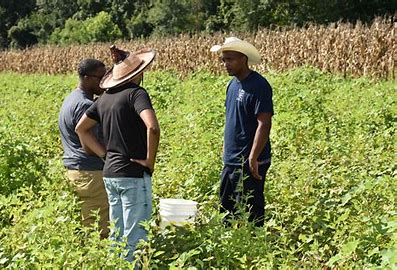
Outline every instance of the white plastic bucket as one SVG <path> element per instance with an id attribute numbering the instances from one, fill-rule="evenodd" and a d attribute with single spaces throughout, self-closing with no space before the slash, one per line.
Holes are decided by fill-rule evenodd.
<path id="1" fill-rule="evenodd" d="M 190 200 L 166 198 L 168 199 L 160 199 L 159 210 L 160 208 L 161 223 L 161 227 L 165 227 L 165 226 L 170 224 L 180 226 L 194 221 L 195 216 L 197 212 L 197 202 Z"/>

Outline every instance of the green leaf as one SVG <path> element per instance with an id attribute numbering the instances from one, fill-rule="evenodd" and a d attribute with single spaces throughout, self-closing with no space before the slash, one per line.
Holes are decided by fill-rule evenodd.
<path id="1" fill-rule="evenodd" d="M 355 240 L 345 243 L 341 249 L 342 252 L 344 257 L 346 257 L 352 254 L 356 249 L 360 241 L 359 240 Z"/>
<path id="2" fill-rule="evenodd" d="M 9 259 L 4 257 L 0 259 L 0 265 L 5 264 L 8 260 Z"/>
<path id="3" fill-rule="evenodd" d="M 154 258 L 159 256 L 165 253 L 165 251 L 156 251 L 153 255 Z"/>
<path id="4" fill-rule="evenodd" d="M 343 258 L 342 257 L 342 256 L 339 252 L 338 254 L 330 258 L 330 259 L 327 263 L 327 264 L 329 267 L 333 267 L 335 264 L 336 263 Z"/>

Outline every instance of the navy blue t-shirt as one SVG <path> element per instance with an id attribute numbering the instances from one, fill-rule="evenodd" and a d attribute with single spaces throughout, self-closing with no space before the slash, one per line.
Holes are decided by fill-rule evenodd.
<path id="1" fill-rule="evenodd" d="M 273 114 L 272 89 L 267 80 L 257 72 L 253 71 L 243 80 L 239 81 L 235 76 L 229 83 L 227 89 L 225 107 L 226 105 L 226 120 L 224 136 L 224 152 L 223 159 L 225 165 L 239 166 L 244 161 L 248 159 L 253 143 L 257 127 L 258 127 L 257 116 L 260 113 L 269 113 Z M 271 152 L 270 140 L 269 139 L 259 157 L 258 161 L 264 163 L 270 162 Z"/>
<path id="2" fill-rule="evenodd" d="M 80 119 L 88 108 L 93 104 L 92 98 L 85 92 L 81 89 L 77 88 L 65 98 L 59 116 L 59 130 L 64 151 L 63 158 L 64 166 L 69 169 L 78 170 L 84 170 L 91 171 L 103 169 L 103 161 L 95 155 L 88 155 L 83 149 L 78 136 L 75 131 L 75 128 Z M 92 129 L 94 133 L 100 140 L 99 128 L 99 124 Z"/>

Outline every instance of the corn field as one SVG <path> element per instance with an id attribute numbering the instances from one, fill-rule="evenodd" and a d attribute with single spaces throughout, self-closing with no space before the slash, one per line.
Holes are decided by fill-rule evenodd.
<path id="1" fill-rule="evenodd" d="M 328 26 L 310 25 L 304 28 L 280 29 L 262 29 L 254 33 L 228 33 L 184 35 L 173 37 L 138 39 L 127 42 L 123 41 L 115 41 L 116 45 L 121 48 L 130 51 L 146 46 L 154 48 L 157 52 L 157 58 L 151 68 L 155 70 L 171 69 L 183 76 L 199 69 L 206 69 L 218 74 L 224 70 L 217 55 L 208 51 L 212 45 L 223 43 L 225 37 L 234 35 L 253 43 L 261 53 L 262 63 L 253 68 L 261 72 L 269 70 L 282 71 L 296 67 L 306 65 L 313 66 L 325 71 L 354 76 L 367 76 L 385 79 L 395 79 L 395 72 L 397 56 L 396 30 L 397 26 L 393 19 L 384 19 L 378 18 L 370 25 L 343 23 L 336 23 Z M 82 58 L 92 57 L 104 61 L 110 68 L 112 64 L 109 49 L 110 43 L 96 43 L 85 45 L 74 45 L 63 47 L 46 45 L 20 50 L 8 50 L 0 52 L 0 71 L 14 71 L 24 73 L 41 73 L 54 74 L 75 72 L 78 63 Z"/>

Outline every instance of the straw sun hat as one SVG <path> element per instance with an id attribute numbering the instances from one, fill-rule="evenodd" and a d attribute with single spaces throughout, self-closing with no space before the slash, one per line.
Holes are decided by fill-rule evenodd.
<path id="1" fill-rule="evenodd" d="M 124 83 L 131 80 L 137 76 L 141 73 L 151 64 L 155 57 L 156 53 L 153 49 L 148 48 L 144 48 L 134 53 L 132 53 L 118 49 L 115 45 L 111 45 L 110 49 L 114 64 L 112 68 L 105 74 L 100 83 L 100 88 L 106 89 L 122 85 Z"/>
<path id="2" fill-rule="evenodd" d="M 235 37 L 228 37 L 222 45 L 215 45 L 211 47 L 210 51 L 213 52 L 221 53 L 224 51 L 236 51 L 242 53 L 248 57 L 248 63 L 249 65 L 254 64 L 259 64 L 261 61 L 261 57 L 258 50 L 251 44 L 248 42 Z"/>

